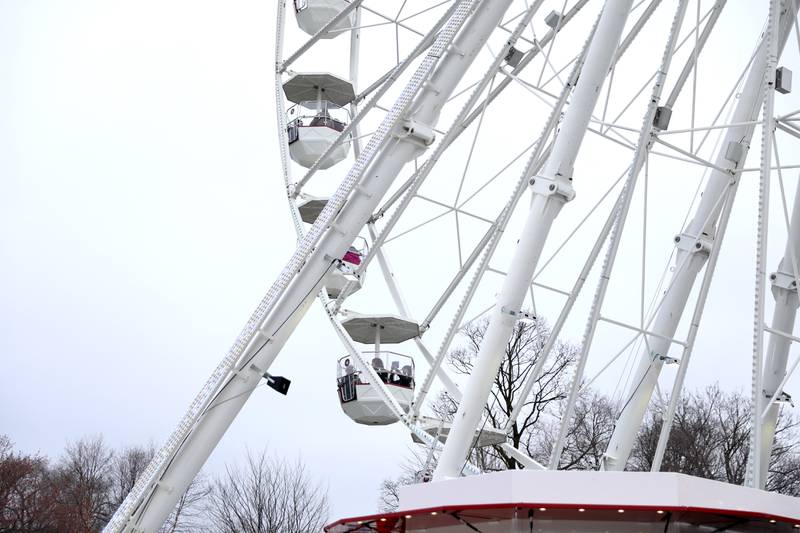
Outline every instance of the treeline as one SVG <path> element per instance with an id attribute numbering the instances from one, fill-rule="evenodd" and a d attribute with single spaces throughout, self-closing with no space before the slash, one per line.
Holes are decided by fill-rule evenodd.
<path id="1" fill-rule="evenodd" d="M 0 435 L 0 533 L 93 533 L 102 530 L 156 452 L 152 446 L 135 446 L 112 450 L 100 436 L 87 437 L 67 445 L 63 453 L 54 461 L 43 455 L 16 451 L 9 437 Z M 321 530 L 328 517 L 327 491 L 311 479 L 300 461 L 291 462 L 271 456 L 264 450 L 257 454 L 248 453 L 244 465 L 229 465 L 224 474 L 211 478 L 201 475 L 188 488 L 160 531 L 164 533 L 196 532 L 217 533 L 304 533 Z"/>
<path id="2" fill-rule="evenodd" d="M 509 443 L 543 465 L 548 465 L 559 430 L 563 403 L 567 397 L 578 351 L 576 346 L 561 342 L 556 343 L 547 362 L 543 365 L 530 395 L 525 398 L 517 418 L 508 425 L 514 406 L 519 402 L 524 383 L 542 355 L 551 331 L 543 320 L 518 322 L 506 346 L 488 403 L 484 409 L 483 427 L 508 431 Z M 687 474 L 742 485 L 746 477 L 750 439 L 751 420 L 750 399 L 740 392 L 723 390 L 716 384 L 704 389 L 684 392 L 679 402 L 660 470 Z M 627 399 L 624 387 L 612 394 L 583 387 L 568 428 L 558 466 L 561 470 L 599 470 L 622 405 Z M 769 490 L 800 497 L 800 418 L 784 408 L 778 421 L 766 486 Z M 667 398 L 653 398 L 627 465 L 626 470 L 650 471 L 661 428 Z M 384 480 L 379 493 L 379 506 L 386 511 L 397 507 L 399 486 L 430 478 L 438 456 L 423 451 L 407 456 L 401 477 Z M 448 354 L 447 365 L 453 374 L 467 376 L 471 373 L 488 324 L 484 319 L 469 325 L 461 331 L 461 344 Z M 520 468 L 520 464 L 499 445 L 470 449 L 469 460 L 484 472 Z M 452 420 L 458 405 L 447 393 L 441 393 L 432 404 L 432 412 L 438 418 Z"/>

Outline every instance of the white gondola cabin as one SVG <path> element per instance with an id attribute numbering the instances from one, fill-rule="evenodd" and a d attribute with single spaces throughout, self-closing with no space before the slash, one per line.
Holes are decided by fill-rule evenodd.
<path id="1" fill-rule="evenodd" d="M 313 224 L 324 208 L 327 204 L 329 198 L 322 198 L 309 195 L 301 195 L 302 200 L 297 205 L 299 214 L 302 221 L 308 224 Z"/>
<path id="2" fill-rule="evenodd" d="M 359 237 L 348 249 L 340 261 L 338 261 L 327 275 L 324 284 L 328 297 L 334 299 L 338 298 L 342 295 L 343 291 L 347 291 L 346 297 L 351 295 L 362 288 L 365 280 L 366 271 L 359 273 L 359 268 L 362 263 L 364 258 L 368 251 L 368 246 L 365 239 Z"/>
<path id="3" fill-rule="evenodd" d="M 319 32 L 328 22 L 343 11 L 349 4 L 351 0 L 294 0 L 295 13 L 298 25 L 303 31 L 312 36 Z M 320 36 L 321 40 L 334 38 L 352 28 L 356 26 L 356 10 L 354 9 L 326 32 Z"/>
<path id="4" fill-rule="evenodd" d="M 284 84 L 284 91 L 288 100 L 296 104 L 287 110 L 287 139 L 289 146 L 290 157 L 297 163 L 306 168 L 310 168 L 331 146 L 335 146 L 332 150 L 319 164 L 319 169 L 327 169 L 346 158 L 350 150 L 350 137 L 335 145 L 350 119 L 349 111 L 345 108 L 355 97 L 351 83 L 330 74 L 297 74 Z"/>
<path id="5" fill-rule="evenodd" d="M 345 414 L 358 423 L 368 425 L 389 425 L 399 420 L 381 398 L 380 393 L 370 384 L 371 380 L 370 375 L 359 361 L 350 356 L 339 359 L 337 370 L 337 386 L 340 403 Z M 362 352 L 394 398 L 404 410 L 408 410 L 413 399 L 414 387 L 414 362 L 410 357 L 390 351 L 376 352 Z"/>
<path id="6" fill-rule="evenodd" d="M 361 352 L 362 363 L 354 357 L 346 356 L 339 360 L 337 368 L 337 385 L 339 400 L 345 414 L 358 423 L 368 425 L 387 425 L 399 421 L 398 415 L 383 401 L 380 391 L 372 384 L 372 374 L 363 364 L 368 364 L 405 413 L 409 410 L 414 396 L 415 376 L 414 362 L 412 358 L 395 352 L 382 350 L 381 343 L 394 344 L 408 340 L 419 335 L 419 326 L 414 322 L 391 315 L 354 315 L 342 321 L 342 325 L 354 341 L 365 344 L 374 343 L 375 350 Z"/>

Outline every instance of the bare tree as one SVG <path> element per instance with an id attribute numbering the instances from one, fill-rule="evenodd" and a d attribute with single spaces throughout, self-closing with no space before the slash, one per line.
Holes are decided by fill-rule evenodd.
<path id="1" fill-rule="evenodd" d="M 113 506 L 118 507 L 133 487 L 137 479 L 145 469 L 156 452 L 154 448 L 151 444 L 149 447 L 137 446 L 130 446 L 122 449 L 115 453 L 110 468 L 110 473 L 111 481 L 109 489 L 110 493 L 109 496 Z"/>
<path id="2" fill-rule="evenodd" d="M 600 468 L 602 458 L 613 431 L 616 414 L 611 401 L 605 396 L 595 391 L 580 393 L 575 405 L 573 417 L 566 434 L 558 468 L 564 470 L 596 470 Z M 536 443 L 530 451 L 530 455 L 544 464 L 548 464 L 559 429 L 560 419 L 551 419 L 546 422 L 545 430 L 536 434 Z"/>
<path id="3" fill-rule="evenodd" d="M 115 453 L 107 447 L 100 436 L 88 437 L 69 444 L 60 460 L 52 466 L 44 456 L 15 453 L 9 438 L 0 435 L 0 533 L 87 533 L 100 531 L 127 494 L 154 454 L 153 447 L 129 447 Z M 208 488 L 202 478 L 197 478 L 190 486 L 159 532 L 166 533 L 197 532 L 203 529 L 203 511 Z"/>
<path id="4" fill-rule="evenodd" d="M 378 505 L 379 509 L 383 512 L 390 512 L 396 510 L 399 505 L 399 494 L 401 486 L 412 484 L 419 482 L 429 465 L 426 464 L 427 454 L 413 449 L 401 465 L 401 474 L 396 478 L 388 478 L 383 480 L 379 488 Z"/>
<path id="5" fill-rule="evenodd" d="M 56 491 L 49 474 L 46 460 L 38 455 L 26 455 L 14 453 L 11 442 L 6 436 L 0 436 L 0 533 L 55 533 L 59 531 L 69 531 L 64 522 L 59 520 L 57 510 Z"/>
<path id="6" fill-rule="evenodd" d="M 500 368 L 491 391 L 489 402 L 485 408 L 483 427 L 504 429 L 520 396 L 523 385 L 541 356 L 551 331 L 542 319 L 517 322 L 504 351 Z M 571 365 L 576 355 L 576 348 L 568 343 L 556 342 L 549 357 L 536 381 L 529 397 L 525 398 L 519 416 L 510 426 L 509 443 L 531 454 L 537 450 L 537 431 L 544 428 L 543 422 L 554 405 L 565 397 L 567 392 L 565 369 Z M 448 355 L 449 365 L 456 374 L 470 375 L 488 325 L 488 318 L 465 327 L 461 333 L 466 344 L 451 351 Z M 484 471 L 520 468 L 516 460 L 498 446 L 472 449 L 470 459 Z M 443 392 L 432 407 L 436 415 L 446 420 L 451 420 L 457 409 L 457 403 L 447 394 Z"/>
<path id="7" fill-rule="evenodd" d="M 505 347 L 500 368 L 493 385 L 481 428 L 504 430 L 515 406 L 520 399 L 523 386 L 540 358 L 551 331 L 542 319 L 527 321 L 518 321 Z M 558 401 L 566 397 L 566 370 L 574 361 L 577 351 L 573 345 L 557 341 L 533 386 L 531 394 L 524 400 L 518 418 L 509 426 L 509 443 L 531 455 L 540 452 L 544 438 L 540 433 L 547 431 L 550 426 L 546 423 Z M 448 365 L 455 374 L 470 375 L 488 326 L 488 318 L 468 325 L 461 331 L 462 345 L 448 353 Z M 418 481 L 431 467 L 426 463 L 427 453 L 413 455 L 408 459 L 399 478 L 384 480 L 379 491 L 379 505 L 384 510 L 396 509 L 398 486 Z M 499 446 L 481 447 L 470 450 L 470 461 L 486 472 L 522 467 Z M 446 393 L 441 393 L 431 406 L 434 416 L 450 422 L 457 411 L 457 402 Z"/>
<path id="8" fill-rule="evenodd" d="M 255 456 L 249 452 L 244 467 L 232 466 L 226 467 L 226 474 L 215 481 L 210 495 L 208 511 L 212 530 L 218 533 L 306 533 L 321 530 L 327 520 L 328 512 L 327 492 L 311 480 L 300 460 L 293 463 L 267 455 L 265 450 Z"/>
<path id="9" fill-rule="evenodd" d="M 661 469 L 738 484 L 744 483 L 747 468 L 751 426 L 750 399 L 737 392 L 725 392 L 715 385 L 703 391 L 684 393 L 677 410 Z M 554 403 L 564 398 L 566 390 L 566 370 L 574 360 L 576 350 L 568 344 L 556 344 L 551 359 L 545 365 L 530 398 L 526 398 L 521 416 L 511 427 L 508 442 L 543 463 L 548 463 L 560 422 L 553 411 Z M 540 321 L 518 323 L 509 341 L 485 411 L 484 427 L 504 429 L 517 400 L 523 383 L 538 360 L 549 335 L 547 327 Z M 559 465 L 560 469 L 599 469 L 618 414 L 613 402 L 602 393 L 586 391 L 579 396 L 565 441 Z M 766 488 L 786 494 L 800 495 L 800 419 L 783 411 L 779 419 Z M 662 423 L 663 413 L 657 406 L 651 409 L 640 432 L 628 465 L 628 470 L 650 470 Z M 396 479 L 385 479 L 379 490 L 379 505 L 384 511 L 397 508 L 399 486 L 419 481 L 429 466 L 416 454 L 403 468 L 403 474 Z M 470 374 L 486 329 L 485 320 L 463 330 L 466 345 L 450 352 L 448 362 L 456 374 Z M 519 464 L 499 447 L 471 449 L 470 460 L 485 471 L 518 468 Z M 442 393 L 433 406 L 434 413 L 445 420 L 451 420 L 457 409 L 456 401 Z"/>
<path id="10" fill-rule="evenodd" d="M 715 385 L 702 391 L 684 393 L 678 406 L 661 467 L 661 471 L 673 471 L 742 485 L 745 479 L 748 459 L 751 425 L 750 399 L 738 392 L 725 392 Z M 775 441 L 770 462 L 766 489 L 800 496 L 800 420 L 782 410 L 778 423 Z M 658 410 L 651 410 L 639 435 L 637 443 L 629 463 L 629 469 L 649 471 L 662 425 L 662 413 Z"/>
<path id="11" fill-rule="evenodd" d="M 110 486 L 110 471 L 113 455 L 104 442 L 102 436 L 87 437 L 67 445 L 64 455 L 54 469 L 54 477 L 59 489 L 59 506 L 72 516 L 76 533 L 98 531 L 108 520 L 112 511 L 112 506 L 108 497 Z"/>
<path id="12" fill-rule="evenodd" d="M 109 497 L 113 510 L 118 507 L 133 487 L 137 479 L 147 466 L 155 453 L 155 449 L 152 444 L 147 447 L 139 446 L 132 446 L 124 448 L 114 454 L 110 468 L 110 478 Z M 205 501 L 210 491 L 201 473 L 192 481 L 159 531 L 159 533 L 173 533 L 196 532 L 204 528 L 204 511 Z"/>

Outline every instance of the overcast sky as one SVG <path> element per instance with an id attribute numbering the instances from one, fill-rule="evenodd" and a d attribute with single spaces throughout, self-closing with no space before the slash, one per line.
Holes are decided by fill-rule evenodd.
<path id="1" fill-rule="evenodd" d="M 7 433 L 20 449 L 57 456 L 68 441 L 100 432 L 111 446 L 162 442 L 229 345 L 292 251 L 295 239 L 287 208 L 276 145 L 273 60 L 274 6 L 272 1 L 204 2 L 32 2 L 4 0 L 0 4 L 0 322 L 0 433 Z M 332 518 L 374 511 L 379 481 L 396 474 L 411 439 L 399 424 L 375 430 L 351 423 L 342 413 L 335 396 L 335 359 L 344 352 L 316 304 L 270 371 L 293 379 L 292 389 L 286 398 L 262 386 L 256 391 L 211 458 L 206 470 L 212 474 L 250 449 L 267 447 L 284 456 L 302 456 L 312 473 L 330 488 Z M 720 59 L 741 65 L 764 19 L 761 12 L 748 23 L 750 41 L 735 44 L 737 53 Z M 719 342 L 728 348 L 748 342 L 747 307 L 731 315 L 746 317 L 741 337 L 703 341 L 706 348 Z M 728 301 L 724 285 L 710 309 L 724 332 Z M 586 21 L 591 21 L 600 4 L 592 1 Z M 752 229 L 736 227 L 731 232 L 746 237 Z M 709 360 L 704 368 L 719 371 L 719 361 Z M 773 269 L 783 244 L 771 256 Z M 746 349 L 739 365 L 747 369 Z M 796 63 L 798 45 L 790 41 Z M 736 384 L 750 380 L 741 374 Z"/>

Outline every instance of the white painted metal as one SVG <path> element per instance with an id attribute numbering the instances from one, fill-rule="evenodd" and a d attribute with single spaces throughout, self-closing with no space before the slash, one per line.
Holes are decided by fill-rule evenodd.
<path id="1" fill-rule="evenodd" d="M 755 298 L 753 333 L 753 360 L 751 402 L 752 417 L 751 444 L 746 483 L 756 488 L 762 488 L 766 480 L 765 462 L 761 458 L 766 454 L 768 458 L 771 452 L 763 449 L 763 429 L 762 416 L 766 403 L 764 385 L 764 343 L 765 289 L 766 283 L 768 223 L 772 155 L 775 125 L 774 118 L 775 71 L 779 54 L 777 41 L 778 35 L 780 0 L 771 0 L 764 38 L 765 44 L 765 71 L 763 75 L 763 89 L 761 155 L 761 162 L 759 179 Z"/>
<path id="2" fill-rule="evenodd" d="M 689 508 L 728 511 L 732 510 L 773 516 L 800 521 L 800 499 L 720 482 L 675 473 L 565 471 L 510 470 L 427 483 L 400 487 L 400 512 L 417 510 L 499 505 L 505 503 L 516 503 L 540 506 L 557 505 L 567 508 L 585 506 L 609 507 L 613 509 L 642 507 L 657 510 L 661 507 L 678 509 Z M 608 532 L 616 532 L 617 528 L 608 528 Z M 663 521 L 659 531 L 665 531 Z"/>
<path id="3" fill-rule="evenodd" d="M 331 128 L 323 126 L 304 126 L 298 128 L 298 139 L 289 145 L 290 157 L 301 166 L 309 168 L 332 146 L 339 136 L 339 132 Z M 327 169 L 342 161 L 347 157 L 350 147 L 350 142 L 343 142 L 337 144 L 329 154 L 319 164 L 319 169 Z"/>
<path id="4" fill-rule="evenodd" d="M 662 425 L 653 459 L 651 465 L 651 471 L 656 472 L 660 470 L 671 430 L 673 421 L 682 392 L 684 382 L 692 356 L 694 345 L 712 281 L 733 204 L 733 196 L 729 193 L 726 198 L 720 220 L 716 237 L 711 249 L 709 259 L 704 273 L 683 351 L 681 355 L 678 371 L 674 381 L 667 408 L 662 420 Z M 727 0 L 718 0 L 714 7 L 709 19 L 695 46 L 694 50 L 681 73 L 675 87 L 664 104 L 671 109 L 697 60 L 712 30 L 718 19 Z M 732 183 L 729 191 L 735 187 Z"/>
<path id="5" fill-rule="evenodd" d="M 363 0 L 350 0 L 348 6 L 331 19 L 315 34 L 290 56 L 284 60 L 282 53 L 276 53 L 276 73 L 281 74 L 287 71 L 289 66 L 306 52 L 317 42 L 326 35 L 328 30 L 336 26 L 347 17 L 350 17 L 353 12 L 356 12 L 355 24 L 351 34 L 360 32 L 358 28 L 360 17 L 360 12 L 359 7 Z M 279 31 L 277 37 L 281 40 L 277 43 L 276 52 L 282 51 L 283 41 L 282 31 Z M 285 17 L 278 20 L 278 26 L 282 28 Z M 276 80 L 280 80 L 280 76 L 276 76 Z M 280 10 L 285 11 L 285 7 Z M 356 79 L 351 76 L 351 80 Z"/>
<path id="6" fill-rule="evenodd" d="M 476 116 L 475 112 L 466 115 L 474 107 L 480 96 L 492 80 L 509 48 L 513 45 L 541 4 L 541 0 L 537 0 L 520 20 L 515 30 L 473 91 L 468 101 L 462 108 L 453 126 L 444 136 L 428 159 L 407 183 L 407 187 L 403 187 L 386 204 L 390 204 L 399 199 L 400 203 L 379 235 L 375 237 L 373 224 L 368 226 L 373 241 L 370 252 L 364 259 L 358 270 L 363 273 L 373 257 L 377 255 L 389 290 L 401 314 L 407 315 L 408 311 L 394 279 L 394 275 L 382 250 L 385 239 L 441 155 L 449 146 L 469 125 Z M 421 340 L 416 339 L 417 346 L 432 366 L 423 383 L 422 392 L 415 402 L 412 417 L 416 417 L 423 400 L 432 383 L 433 377 L 439 376 L 451 396 L 458 401 L 461 397 L 461 393 L 440 365 L 443 360 L 461 319 L 460 313 L 465 310 L 466 305 L 463 301 L 455 317 L 435 359 L 431 355 Z M 490 230 L 496 244 L 498 237 L 521 195 L 524 185 L 520 179 L 509 204 L 499 216 L 494 228 Z M 474 290 L 492 252 L 492 246 L 484 254 L 482 262 L 468 292 Z M 482 105 L 486 106 L 498 93 L 493 91 L 484 101 Z M 376 216 L 381 216 L 387 207 L 383 206 Z M 560 106 L 564 103 L 568 91 L 565 90 Z M 342 298 L 338 298 L 334 308 L 338 308 Z M 452 284 L 447 290 L 452 292 L 456 285 Z M 554 127 L 554 113 L 549 127 Z M 546 127 L 546 132 L 540 139 L 545 139 L 549 131 Z M 473 255 L 478 254 L 480 245 Z"/>
<path id="7" fill-rule="evenodd" d="M 642 353 L 623 407 L 608 446 L 603 466 L 607 470 L 623 470 L 627 461 L 663 364 L 661 356 L 667 353 L 669 342 L 663 339 L 674 337 L 679 322 L 698 273 L 706 263 L 725 195 L 732 182 L 738 183 L 754 129 L 752 125 L 729 127 L 722 142 L 711 173 L 693 218 L 682 235 L 676 237 L 677 245 L 676 267 L 669 286 L 659 304 L 652 328 L 659 336 L 647 338 L 648 349 Z M 734 124 L 751 122 L 757 118 L 763 95 L 763 78 L 766 66 L 766 51 L 762 42 L 752 64 L 731 120 Z M 785 42 L 796 8 L 796 3 L 793 9 L 782 9 L 779 51 Z M 742 155 L 735 162 L 726 158 L 728 146 L 732 144 L 741 144 Z"/>
<path id="8" fill-rule="evenodd" d="M 366 273 L 357 274 L 357 269 L 348 263 L 343 261 L 338 263 L 329 271 L 324 280 L 324 288 L 329 298 L 336 298 L 349 296 L 360 290 L 364 286 Z"/>
<path id="9" fill-rule="evenodd" d="M 399 419 L 392 409 L 387 405 L 383 398 L 371 384 L 355 384 L 357 400 L 341 403 L 342 409 L 347 416 L 358 423 L 369 425 L 386 425 L 396 423 Z M 397 402 L 401 409 L 407 411 L 411 404 L 414 390 L 391 386 L 387 388 Z"/>
<path id="10" fill-rule="evenodd" d="M 322 286 L 328 285 L 328 294 L 338 299 L 332 303 L 321 293 L 320 300 L 325 304 L 328 315 L 349 353 L 356 355 L 362 364 L 364 355 L 354 347 L 352 337 L 344 329 L 337 313 L 339 305 L 346 295 L 331 293 L 330 281 L 341 264 L 338 259 L 366 223 L 375 244 L 368 257 L 377 256 L 388 287 L 402 317 L 408 319 L 409 313 L 393 271 L 382 247 L 394 222 L 412 197 L 420 198 L 417 192 L 424 178 L 450 143 L 464 131 L 475 118 L 481 117 L 487 106 L 502 89 L 513 81 L 526 84 L 516 75 L 539 51 L 543 51 L 548 38 L 553 39 L 558 31 L 588 0 L 578 0 L 545 37 L 534 42 L 523 37 L 532 47 L 511 73 L 493 65 L 478 83 L 469 101 L 430 158 L 384 206 L 392 205 L 399 200 L 401 205 L 376 237 L 374 222 L 384 214 L 386 207 L 374 213 L 391 182 L 406 162 L 422 153 L 432 140 L 431 136 L 419 135 L 420 131 L 433 134 L 439 110 L 450 95 L 474 54 L 484 44 L 486 37 L 500 21 L 511 0 L 457 0 L 451 7 L 455 19 L 468 20 L 467 6 L 478 7 L 478 13 L 469 20 L 467 28 L 459 34 L 457 43 L 445 50 L 448 40 L 454 36 L 461 23 L 452 21 L 431 31 L 407 61 L 385 75 L 365 92 L 383 94 L 403 69 L 437 39 L 435 44 L 418 71 L 362 154 L 358 142 L 358 121 L 352 123 L 345 132 L 325 141 L 325 146 L 314 152 L 323 156 L 300 162 L 311 169 L 296 186 L 292 185 L 288 159 L 292 149 L 286 142 L 285 117 L 279 118 L 282 160 L 292 214 L 300 241 L 297 251 L 280 278 L 271 288 L 234 347 L 209 380 L 174 433 L 149 467 L 142 479 L 110 524 L 106 531 L 153 531 L 182 490 L 200 467 L 274 358 L 288 336 Z M 556 120 L 547 125 L 538 142 L 521 181 L 504 210 L 494 221 L 484 219 L 492 225 L 432 310 L 413 339 L 432 366 L 430 378 L 437 374 L 441 377 L 447 391 L 458 401 L 462 394 L 440 366 L 458 327 L 462 324 L 463 315 L 484 272 L 498 270 L 489 268 L 488 262 L 528 179 L 533 173 L 541 172 L 532 182 L 533 199 L 528 219 L 512 267 L 506 277 L 504 287 L 492 314 L 491 326 L 480 352 L 476 368 L 465 397 L 461 402 L 453 430 L 437 469 L 437 479 L 457 476 L 464 468 L 473 473 L 478 472 L 471 464 L 463 465 L 472 442 L 497 368 L 496 360 L 518 315 L 550 227 L 562 207 L 574 194 L 571 185 L 573 163 L 590 120 L 600 125 L 598 134 L 622 144 L 634 150 L 635 160 L 631 173 L 639 172 L 635 161 L 641 162 L 651 145 L 642 129 L 642 137 L 636 145 L 622 134 L 635 130 L 616 123 L 619 117 L 607 122 L 604 110 L 602 119 L 590 119 L 599 91 L 609 67 L 620 54 L 631 44 L 661 0 L 652 0 L 625 40 L 616 48 L 633 0 L 607 0 L 598 34 L 592 42 L 586 68 L 579 80 L 561 131 L 552 145 L 545 145 Z M 742 156 L 733 164 L 717 161 L 713 164 L 690 152 L 682 151 L 683 157 L 713 168 L 724 175 L 726 183 L 715 190 L 711 182 L 701 204 L 706 215 L 698 213 L 681 238 L 678 267 L 667 293 L 667 299 L 659 307 L 662 311 L 667 307 L 678 310 L 675 327 L 685 304 L 680 304 L 681 295 L 687 296 L 706 260 L 704 256 L 711 250 L 711 255 L 690 329 L 690 338 L 683 344 L 690 354 L 702 307 L 713 270 L 712 264 L 719 249 L 738 180 L 747 151 L 746 145 Z M 354 413 L 352 417 L 385 416 L 379 423 L 398 420 L 405 424 L 417 438 L 429 444 L 432 452 L 438 447 L 437 438 L 442 428 L 442 423 L 436 422 L 436 436 L 416 422 L 420 407 L 431 382 L 427 378 L 417 402 L 410 408 L 412 390 L 405 389 L 400 398 L 379 379 L 371 366 L 366 366 L 375 384 L 362 385 L 364 401 L 372 402 L 369 409 Z M 357 161 L 334 196 L 319 207 L 313 217 L 307 217 L 297 208 L 296 199 L 309 177 L 318 169 L 325 168 L 326 156 L 335 156 L 337 151 L 345 150 L 351 130 L 356 135 L 353 139 Z M 473 280 L 436 357 L 432 356 L 418 335 L 424 332 L 470 268 L 476 261 L 478 265 Z M 347 22 L 357 28 L 351 32 L 350 75 L 354 79 L 358 76 L 359 48 L 358 44 L 360 1 L 349 3 L 342 0 L 320 0 L 320 3 L 344 2 L 346 12 L 339 11 L 339 16 L 331 21 L 329 15 L 319 26 L 314 37 L 292 56 L 292 61 L 298 58 L 325 34 L 325 30 Z M 767 437 L 772 412 L 777 413 L 778 405 L 773 400 L 786 381 L 786 357 L 780 349 L 772 350 L 772 342 L 779 338 L 784 340 L 787 352 L 789 335 L 772 334 L 765 367 L 775 372 L 776 378 L 773 383 L 765 379 L 763 390 L 774 389 L 764 414 L 756 401 L 755 412 L 766 420 L 762 436 Z M 625 219 L 624 190 L 608 220 L 572 292 L 553 289 L 569 298 L 565 307 L 567 314 L 578 293 L 614 222 L 619 225 L 613 231 L 618 234 Z M 792 332 L 789 315 L 793 324 L 797 306 L 796 291 L 787 297 L 787 310 L 778 309 L 773 327 L 766 331 Z M 654 339 L 663 343 L 676 342 L 672 333 L 642 325 L 637 331 L 648 334 L 649 355 L 659 360 L 667 352 L 657 353 L 653 351 Z M 731 120 L 737 125 L 729 130 L 742 134 L 747 146 L 757 119 L 751 112 L 749 120 Z M 506 443 L 499 444 L 527 468 L 543 467 Z M 717 0 L 702 36 L 696 41 L 702 46 L 725 0 Z M 536 0 L 531 8 L 526 1 L 526 12 L 513 18 L 523 27 L 539 6 L 543 0 Z M 553 116 L 558 117 L 576 76 L 570 76 L 562 98 L 553 105 Z M 276 57 L 281 57 L 284 2 L 279 1 L 278 41 Z M 614 438 L 631 438 L 636 433 L 632 421 L 622 429 L 619 423 Z M 769 459 L 769 443 L 763 439 L 756 439 L 755 443 L 762 448 L 761 459 Z M 684 82 L 696 63 L 697 50 L 681 75 Z M 356 104 L 361 101 L 360 97 L 349 100 L 353 117 L 361 116 Z M 360 287 L 360 282 L 349 283 L 344 278 L 338 290 Z M 499 83 L 488 85 L 499 69 L 504 74 Z M 762 159 L 761 177 L 769 173 L 770 163 Z M 276 60 L 276 70 L 280 73 L 286 72 L 286 64 Z M 307 228 L 302 225 L 301 220 L 314 223 L 307 236 L 303 235 Z M 686 370 L 683 366 L 675 385 L 679 389 Z M 575 72 L 580 72 L 584 58 L 578 55 Z M 488 86 L 490 90 L 484 102 L 475 105 Z M 457 199 L 452 209 L 458 214 L 464 212 Z M 380 350 L 381 335 L 378 329 L 375 340 L 376 350 Z M 649 126 L 648 118 L 656 106 L 652 101 L 644 125 Z M 506 49 L 516 41 L 516 31 L 506 44 Z M 791 278 L 796 279 L 797 265 L 791 265 Z M 377 107 L 377 96 L 364 107 Z M 283 100 L 279 97 L 278 112 L 283 115 Z M 526 382 L 522 402 L 531 390 Z M 572 61 L 550 79 L 557 79 Z M 368 265 L 366 260 L 357 271 L 363 273 Z M 755 473 L 760 478 L 765 473 L 763 466 Z M 634 386 L 635 397 L 645 392 Z M 685 9 L 686 0 L 679 0 L 680 9 Z M 798 240 L 792 236 L 787 247 L 787 254 L 790 245 Z M 765 122 L 772 121 L 771 112 L 765 116 Z M 401 21 L 385 19 L 401 27 Z M 549 64 L 549 48 L 543 62 Z M 757 314 L 757 333 L 762 333 Z M 798 0 L 784 0 L 792 3 L 795 10 Z M 705 129 L 691 127 L 691 133 Z M 762 73 L 771 69 L 762 65 Z M 761 391 L 761 385 L 756 384 L 755 391 Z M 607 457 L 607 463 L 613 462 L 614 457 Z M 598 310 L 595 320 L 602 320 Z M 477 261 L 482 249 L 485 254 Z M 542 86 L 534 88 L 544 93 Z M 779 273 L 786 265 L 782 261 Z M 648 372 L 654 366 L 648 362 Z M 679 396 L 674 391 L 671 399 Z M 372 403 L 378 409 L 372 412 Z M 280 75 L 276 87 L 280 87 Z M 609 469 L 615 466 L 606 464 Z"/>
<path id="11" fill-rule="evenodd" d="M 624 188 L 620 196 L 619 207 L 602 270 L 591 309 L 575 371 L 556 440 L 552 452 L 549 465 L 549 469 L 557 469 L 582 382 L 589 349 L 591 345 L 597 323 L 602 318 L 600 312 L 616 257 L 631 201 L 639 174 L 644 166 L 650 150 L 654 142 L 656 133 L 654 126 L 654 120 L 687 6 L 686 0 L 680 0 L 672 24 L 659 68 L 653 86 L 647 109 L 644 116 L 637 145 Z"/>
<path id="12" fill-rule="evenodd" d="M 355 238 L 402 167 L 425 149 L 426 141 L 415 136 L 412 124 L 435 125 L 440 109 L 508 7 L 509 2 L 482 2 L 465 0 L 459 3 L 452 18 L 438 35 L 435 43 L 351 170 L 299 246 L 280 278 L 273 285 L 232 350 L 213 374 L 182 422 L 147 469 L 104 531 L 112 532 L 125 530 L 149 533 L 157 530 L 216 445 L 320 289 L 326 274 Z M 358 184 L 358 189 L 352 196 L 348 195 Z"/>
<path id="13" fill-rule="evenodd" d="M 611 64 L 632 4 L 632 0 L 609 0 L 605 5 L 587 53 L 586 60 L 561 129 L 543 171 L 532 182 L 533 197 L 530 212 L 516 249 L 515 254 L 494 309 L 466 389 L 454 419 L 455 424 L 440 458 L 434 475 L 434 479 L 445 479 L 459 476 L 499 366 L 502 350 L 516 321 L 550 227 L 564 203 L 572 199 L 574 192 L 571 185 L 573 165 L 602 85 Z"/>
<path id="14" fill-rule="evenodd" d="M 400 291 L 394 272 L 384 250 L 380 247 L 376 247 L 376 253 L 382 274 L 394 302 L 401 316 L 407 319 L 411 317 L 404 298 Z M 444 368 L 439 367 L 436 371 L 436 374 L 439 378 L 444 386 L 446 391 L 458 402 L 461 397 L 461 393 L 454 381 L 449 376 Z M 430 365 L 434 365 L 434 361 L 432 356 L 420 337 L 421 333 L 413 339 L 418 348 Z M 374 246 L 376 241 L 376 235 L 373 223 L 369 223 L 367 227 Z M 418 328 L 418 333 L 421 329 L 422 328 Z"/>
<path id="15" fill-rule="evenodd" d="M 315 35 L 323 29 L 329 21 L 344 11 L 350 3 L 346 0 L 294 0 L 297 22 L 301 29 L 310 35 Z M 356 24 L 356 18 L 355 13 L 351 11 L 344 16 L 342 20 L 334 24 L 325 32 L 319 35 L 319 39 L 330 39 L 336 37 Z"/>
<path id="16" fill-rule="evenodd" d="M 773 330 L 792 333 L 794 327 L 799 303 L 797 290 L 798 266 L 797 252 L 800 248 L 800 186 L 795 195 L 785 252 L 776 272 L 770 276 L 772 293 L 775 303 L 771 327 Z M 783 336 L 772 334 L 769 338 L 763 373 L 763 394 L 766 399 L 770 400 L 785 391 L 781 390 L 786 372 L 791 340 Z M 780 402 L 770 401 L 762 415 L 762 440 L 760 460 L 760 473 L 759 486 L 763 488 L 765 484 L 780 407 Z"/>
<path id="17" fill-rule="evenodd" d="M 735 185 L 731 184 L 724 202 L 717 233 L 703 277 L 684 348 L 681 355 L 677 374 L 674 381 L 666 412 L 663 417 L 661 430 L 652 462 L 651 471 L 655 472 L 660 470 L 661 465 L 668 441 L 677 407 L 681 398 L 683 386 L 690 362 L 708 294 L 716 267 L 725 233 L 727 229 L 733 203 Z"/>
<path id="18" fill-rule="evenodd" d="M 517 402 L 513 407 L 505 428 L 505 432 L 510 432 L 513 425 L 520 415 L 523 407 L 544 367 L 565 323 L 570 315 L 574 304 L 581 292 L 587 278 L 617 218 L 617 213 L 625 191 L 623 191 L 618 198 L 596 240 L 572 288 L 567 295 L 567 300 L 564 304 L 552 328 L 548 339 L 536 364 L 529 374 L 521 390 Z M 615 57 L 614 64 L 622 57 L 636 35 L 646 23 L 661 0 L 653 0 L 639 18 L 620 46 Z M 582 60 L 578 60 L 571 78 L 579 71 Z M 560 109 L 556 106 L 555 111 Z"/>

